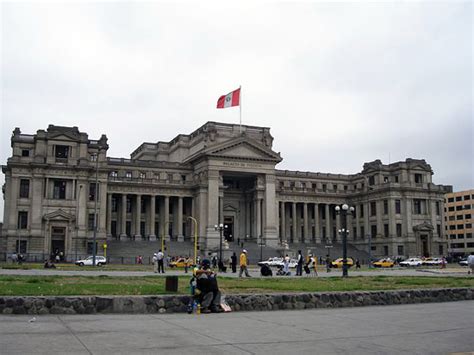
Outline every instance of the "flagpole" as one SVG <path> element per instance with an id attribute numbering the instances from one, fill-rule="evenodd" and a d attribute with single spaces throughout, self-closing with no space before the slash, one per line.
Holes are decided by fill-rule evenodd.
<path id="1" fill-rule="evenodd" d="M 239 86 L 240 94 L 239 100 L 240 99 L 239 106 L 240 110 L 239 108 L 240 116 L 240 133 L 242 133 L 242 93 L 241 86 Z"/>

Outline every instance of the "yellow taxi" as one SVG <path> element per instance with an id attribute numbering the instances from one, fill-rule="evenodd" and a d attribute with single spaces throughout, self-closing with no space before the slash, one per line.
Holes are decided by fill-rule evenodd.
<path id="1" fill-rule="evenodd" d="M 381 259 L 372 263 L 374 267 L 387 268 L 391 268 L 395 265 L 394 261 L 388 258 L 384 258 L 386 259 Z"/>
<path id="2" fill-rule="evenodd" d="M 339 258 L 331 262 L 331 267 L 334 268 L 342 268 L 343 264 L 343 258 Z M 354 262 L 352 258 L 347 258 L 347 263 L 348 267 L 350 267 L 354 265 Z"/>
<path id="3" fill-rule="evenodd" d="M 192 266 L 193 264 L 193 260 L 191 259 L 183 258 L 179 258 L 174 261 L 170 262 L 169 267 L 171 268 L 175 267 L 179 267 L 183 268 L 187 266 L 188 267 Z"/>

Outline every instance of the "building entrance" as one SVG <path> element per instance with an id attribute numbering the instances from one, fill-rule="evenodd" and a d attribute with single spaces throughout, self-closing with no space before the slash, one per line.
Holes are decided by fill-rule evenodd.
<path id="1" fill-rule="evenodd" d="M 51 253 L 56 255 L 60 253 L 65 254 L 65 234 L 66 232 L 64 227 L 52 227 L 51 232 Z"/>
<path id="2" fill-rule="evenodd" d="M 234 218 L 231 216 L 226 216 L 228 217 L 224 217 L 224 224 L 226 227 L 224 230 L 224 237 L 226 241 L 230 241 L 229 242 L 234 240 Z"/>

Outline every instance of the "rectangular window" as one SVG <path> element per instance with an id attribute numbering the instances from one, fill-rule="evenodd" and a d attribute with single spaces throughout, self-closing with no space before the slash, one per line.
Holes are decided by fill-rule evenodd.
<path id="1" fill-rule="evenodd" d="M 456 206 L 456 211 L 462 211 L 462 206 L 460 205 L 458 206 Z"/>
<path id="2" fill-rule="evenodd" d="M 388 246 L 385 245 L 383 248 L 384 248 L 384 256 L 388 256 L 389 254 L 389 250 Z"/>
<path id="3" fill-rule="evenodd" d="M 449 207 L 448 208 L 449 213 L 450 212 L 454 212 L 455 211 L 455 207 L 453 206 Z"/>
<path id="4" fill-rule="evenodd" d="M 322 188 L 324 192 L 325 191 L 327 190 L 327 185 L 326 184 L 322 184 Z"/>
<path id="5" fill-rule="evenodd" d="M 111 209 L 112 212 L 117 212 L 118 210 L 118 204 L 117 197 L 113 196 L 111 200 L 112 200 L 112 204 Z"/>
<path id="6" fill-rule="evenodd" d="M 469 204 L 465 205 L 464 204 L 464 208 L 465 210 L 469 210 L 471 207 L 471 205 Z"/>
<path id="7" fill-rule="evenodd" d="M 441 236 L 441 225 L 439 224 L 437 224 L 437 232 L 438 236 Z"/>
<path id="8" fill-rule="evenodd" d="M 15 249 L 17 253 L 26 254 L 27 252 L 27 241 L 25 240 L 16 240 L 16 249 Z"/>
<path id="9" fill-rule="evenodd" d="M 463 233 L 459 233 L 458 235 L 457 233 L 457 239 L 464 239 L 464 234 Z"/>
<path id="10" fill-rule="evenodd" d="M 472 238 L 473 237 L 473 233 L 466 233 L 466 238 Z"/>
<path id="11" fill-rule="evenodd" d="M 471 219 L 471 217 L 472 219 L 471 214 L 465 214 L 464 218 L 467 220 Z"/>
<path id="12" fill-rule="evenodd" d="M 456 220 L 463 220 L 463 215 L 457 215 L 456 218 Z M 454 220 L 454 216 L 450 216 L 453 217 L 453 221 Z"/>
<path id="13" fill-rule="evenodd" d="M 387 215 L 388 213 L 388 200 L 384 200 L 383 203 L 384 215 Z"/>
<path id="14" fill-rule="evenodd" d="M 470 200 L 470 195 L 464 195 L 464 200 L 467 201 L 465 200 Z"/>
<path id="15" fill-rule="evenodd" d="M 29 157 L 30 155 L 30 150 L 28 149 L 22 149 L 22 157 Z"/>
<path id="16" fill-rule="evenodd" d="M 401 200 L 395 200 L 395 213 L 397 214 L 401 214 Z"/>
<path id="17" fill-rule="evenodd" d="M 402 245 L 398 245 L 397 250 L 399 256 L 404 255 L 404 246 Z"/>
<path id="18" fill-rule="evenodd" d="M 377 227 L 376 225 L 372 225 L 371 228 L 371 236 L 373 239 L 376 238 L 377 234 Z"/>
<path id="19" fill-rule="evenodd" d="M 449 221 L 454 221 L 455 220 L 455 216 L 449 216 Z"/>
<path id="20" fill-rule="evenodd" d="M 456 226 L 458 230 L 464 229 L 464 224 L 459 224 Z"/>
<path id="21" fill-rule="evenodd" d="M 117 222 L 116 220 L 112 220 L 111 223 L 111 235 L 114 237 L 118 236 L 117 235 Z"/>
<path id="22" fill-rule="evenodd" d="M 456 196 L 455 200 L 458 201 L 456 202 L 462 201 L 462 196 Z"/>
<path id="23" fill-rule="evenodd" d="M 18 229 L 27 229 L 28 227 L 28 212 L 24 211 L 19 211 L 18 214 L 18 223 L 17 225 Z"/>
<path id="24" fill-rule="evenodd" d="M 97 190 L 97 199 L 99 199 L 99 192 L 100 186 L 97 186 L 98 188 L 96 189 L 96 184 L 94 183 L 90 183 L 89 186 L 89 201 L 95 201 L 96 196 L 96 192 Z"/>
<path id="25" fill-rule="evenodd" d="M 439 255 L 444 255 L 444 249 L 443 245 L 439 245 L 438 247 L 439 251 Z"/>
<path id="26" fill-rule="evenodd" d="M 140 234 L 141 236 L 145 236 L 146 234 L 146 222 L 142 221 L 140 223 Z"/>
<path id="27" fill-rule="evenodd" d="M 422 183 L 423 181 L 423 175 L 421 174 L 415 174 L 415 183 Z"/>
<path id="28" fill-rule="evenodd" d="M 451 239 L 456 239 L 456 235 L 454 234 L 450 234 L 449 237 Z"/>
<path id="29" fill-rule="evenodd" d="M 53 199 L 66 199 L 66 188 L 67 182 L 64 180 L 54 180 L 53 183 Z"/>
<path id="30" fill-rule="evenodd" d="M 125 173 L 125 177 L 128 179 L 131 179 L 132 177 L 132 172 L 128 171 Z"/>
<path id="31" fill-rule="evenodd" d="M 360 229 L 360 235 L 363 240 L 365 237 L 365 233 L 364 226 L 361 226 Z"/>
<path id="32" fill-rule="evenodd" d="M 455 230 L 456 228 L 456 226 L 454 225 L 450 225 L 449 228 L 449 230 Z"/>
<path id="33" fill-rule="evenodd" d="M 348 190 L 348 186 L 346 185 L 344 185 L 344 191 L 347 191 Z"/>
<path id="34" fill-rule="evenodd" d="M 402 224 L 398 223 L 396 225 L 396 233 L 397 237 L 401 237 L 402 235 Z"/>
<path id="35" fill-rule="evenodd" d="M 375 176 L 373 175 L 371 176 L 370 176 L 368 180 L 368 184 L 371 186 L 375 184 Z"/>
<path id="36" fill-rule="evenodd" d="M 473 248 L 474 247 L 474 243 L 467 243 L 467 248 Z"/>
<path id="37" fill-rule="evenodd" d="M 395 183 L 399 183 L 399 176 L 397 175 L 394 176 L 394 181 Z"/>
<path id="38" fill-rule="evenodd" d="M 450 197 L 449 199 L 448 197 L 448 202 L 452 203 L 453 201 L 454 203 L 454 197 Z"/>
<path id="39" fill-rule="evenodd" d="M 141 202 L 141 212 L 142 214 L 146 213 L 146 202 L 142 197 Z"/>
<path id="40" fill-rule="evenodd" d="M 94 245 L 93 242 L 87 242 L 87 253 L 92 255 L 93 253 L 93 249 Z M 96 251 L 98 250 L 97 248 L 98 244 L 96 241 Z"/>
<path id="41" fill-rule="evenodd" d="M 114 179 L 118 177 L 118 172 L 116 171 L 111 171 L 109 175 L 110 177 Z"/>
<path id="42" fill-rule="evenodd" d="M 333 190 L 336 191 L 337 191 L 338 187 L 337 184 L 333 184 Z"/>
<path id="43" fill-rule="evenodd" d="M 131 223 L 130 221 L 126 221 L 126 234 L 127 236 L 131 236 Z"/>
<path id="44" fill-rule="evenodd" d="M 414 199 L 413 202 L 413 208 L 414 206 L 413 213 L 416 214 L 422 214 L 422 201 L 419 199 Z"/>
<path id="45" fill-rule="evenodd" d="M 55 147 L 55 158 L 62 159 L 67 159 L 69 156 L 69 146 L 57 145 Z"/>
<path id="46" fill-rule="evenodd" d="M 389 236 L 389 226 L 388 224 L 384 224 L 384 235 L 387 239 Z"/>
<path id="47" fill-rule="evenodd" d="M 360 216 L 361 218 L 364 217 L 364 206 L 365 205 L 361 204 L 359 209 L 360 213 Z"/>
<path id="48" fill-rule="evenodd" d="M 357 238 L 357 228 L 355 227 L 353 227 L 353 240 L 356 240 Z"/>
<path id="49" fill-rule="evenodd" d="M 88 230 L 93 231 L 94 229 L 94 213 L 90 213 L 89 215 L 88 213 Z"/>
<path id="50" fill-rule="evenodd" d="M 472 224 L 470 223 L 466 223 L 465 226 L 466 229 L 471 229 L 472 228 Z"/>
<path id="51" fill-rule="evenodd" d="M 22 198 L 28 198 L 29 196 L 29 189 L 30 181 L 27 179 L 21 179 L 20 182 L 20 186 L 19 197 Z"/>
<path id="52" fill-rule="evenodd" d="M 372 216 L 376 216 L 376 202 L 370 202 L 370 215 Z"/>
<path id="53" fill-rule="evenodd" d="M 436 211 L 436 215 L 440 216 L 438 215 L 442 214 L 440 212 L 441 209 L 440 208 L 440 202 L 438 201 L 436 201 L 436 207 L 435 205 Z"/>

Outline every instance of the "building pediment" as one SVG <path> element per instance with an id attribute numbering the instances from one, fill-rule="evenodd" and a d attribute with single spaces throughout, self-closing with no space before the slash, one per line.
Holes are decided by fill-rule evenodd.
<path id="1" fill-rule="evenodd" d="M 63 209 L 59 209 L 57 210 L 52 212 L 44 215 L 43 219 L 47 221 L 75 221 L 75 216 L 62 210 Z"/>
<path id="2" fill-rule="evenodd" d="M 208 156 L 209 157 L 232 159 L 272 162 L 276 164 L 282 160 L 280 154 L 275 152 L 269 148 L 249 138 L 244 136 L 210 147 L 190 158 L 190 160 L 194 160 L 200 157 Z"/>
<path id="3" fill-rule="evenodd" d="M 414 231 L 423 232 L 430 232 L 434 230 L 434 228 L 431 224 L 431 223 L 425 221 L 421 224 L 414 226 L 413 229 Z"/>

